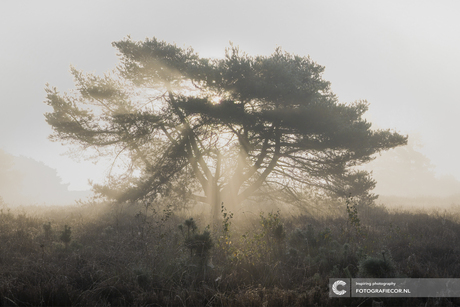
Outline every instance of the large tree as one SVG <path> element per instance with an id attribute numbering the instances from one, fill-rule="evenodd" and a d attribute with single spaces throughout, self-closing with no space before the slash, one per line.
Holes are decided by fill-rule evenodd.
<path id="1" fill-rule="evenodd" d="M 367 102 L 340 103 L 330 89 L 330 83 L 322 79 L 324 68 L 307 57 L 296 56 L 278 49 L 270 56 L 248 56 L 232 46 L 228 48 L 224 59 L 201 58 L 191 49 L 184 49 L 153 38 L 137 42 L 128 38 L 112 44 L 119 50 L 120 63 L 115 71 L 102 77 L 84 73 L 72 68 L 77 90 L 72 94 L 62 94 L 48 85 L 46 103 L 54 109 L 44 116 L 55 132 L 50 139 L 78 144 L 85 148 L 95 148 L 115 159 L 125 156 L 130 161 L 125 174 L 116 180 L 112 178 L 106 186 L 96 186 L 96 190 L 121 201 L 152 199 L 161 194 L 180 191 L 199 201 L 208 203 L 216 215 L 221 203 L 238 204 L 259 193 L 277 195 L 297 195 L 301 189 L 320 189 L 341 196 L 348 193 L 366 198 L 376 183 L 366 173 L 352 170 L 355 166 L 370 161 L 375 153 L 405 144 L 408 138 L 389 130 L 371 130 L 371 124 L 361 117 L 368 108 Z"/>

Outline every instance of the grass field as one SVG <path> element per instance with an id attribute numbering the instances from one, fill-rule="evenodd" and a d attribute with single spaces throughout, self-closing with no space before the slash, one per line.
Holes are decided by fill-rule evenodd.
<path id="1" fill-rule="evenodd" d="M 318 217 L 306 214 L 294 216 L 277 212 L 262 212 L 248 216 L 234 216 L 223 207 L 218 225 L 206 225 L 204 217 L 171 212 L 168 208 L 153 209 L 140 206 L 125 206 L 88 203 L 70 207 L 32 207 L 13 210 L 4 205 L 0 213 L 0 306 L 370 306 L 382 303 L 386 306 L 460 306 L 459 298 L 432 298 L 330 299 L 328 293 L 328 279 L 332 277 L 367 277 L 460 278 L 460 210 L 440 211 L 391 211 L 382 206 L 360 208 L 348 200 L 334 215 Z"/>

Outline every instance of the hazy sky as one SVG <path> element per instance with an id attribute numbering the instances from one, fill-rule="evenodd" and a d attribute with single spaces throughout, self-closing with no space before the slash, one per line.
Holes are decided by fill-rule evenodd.
<path id="1" fill-rule="evenodd" d="M 137 40 L 154 37 L 182 46 L 192 46 L 201 56 L 222 57 L 230 41 L 249 54 L 270 54 L 279 45 L 288 52 L 308 56 L 326 68 L 324 78 L 332 82 L 332 89 L 343 103 L 366 98 L 370 103 L 370 109 L 367 116 L 376 127 L 391 128 L 403 133 L 417 133 L 424 146 L 420 151 L 429 158 L 439 174 L 449 174 L 460 180 L 459 148 L 458 133 L 460 129 L 460 99 L 458 93 L 460 78 L 460 30 L 460 1 L 351 1 L 304 0 L 292 1 L 85 1 L 0 1 L 0 148 L 11 154 L 30 157 L 56 169 L 63 180 L 76 190 L 88 188 L 87 178 L 102 180 L 105 170 L 104 165 L 77 161 L 62 155 L 68 148 L 46 140 L 51 131 L 42 114 L 51 110 L 43 103 L 45 96 L 44 87 L 47 82 L 65 92 L 74 86 L 69 71 L 70 64 L 81 70 L 101 74 L 114 68 L 117 63 L 116 51 L 110 44 L 128 35 Z"/>

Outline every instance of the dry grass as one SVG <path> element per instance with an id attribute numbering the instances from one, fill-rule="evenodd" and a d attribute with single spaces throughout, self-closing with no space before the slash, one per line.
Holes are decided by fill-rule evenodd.
<path id="1" fill-rule="evenodd" d="M 0 212 L 0 306 L 345 306 L 371 306 L 373 300 L 359 299 L 328 299 L 328 278 L 370 276 L 377 274 L 390 274 L 400 277 L 431 277 L 456 278 L 460 276 L 460 225 L 457 221 L 458 213 L 391 212 L 383 207 L 357 208 L 358 216 L 344 214 L 340 217 L 316 219 L 310 216 L 299 216 L 284 218 L 282 214 L 268 213 L 246 219 L 245 223 L 227 214 L 220 225 L 215 225 L 211 234 L 213 246 L 209 253 L 198 252 L 187 245 L 184 235 L 177 226 L 188 217 L 165 210 L 147 210 L 141 207 L 128 207 L 82 204 L 75 207 L 36 208 L 12 211 L 5 208 Z M 437 304 L 441 306 L 453 306 L 460 303 L 458 299 L 389 299 L 382 300 L 386 306 Z M 66 225 L 71 228 L 71 240 L 68 246 L 60 239 Z M 196 218 L 198 235 L 205 230 L 204 219 Z M 381 271 L 382 263 L 391 269 Z M 382 260 L 382 250 L 386 257 Z"/>

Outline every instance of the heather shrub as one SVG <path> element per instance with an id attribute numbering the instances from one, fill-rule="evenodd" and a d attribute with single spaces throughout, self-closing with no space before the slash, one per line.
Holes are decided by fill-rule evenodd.
<path id="1" fill-rule="evenodd" d="M 358 276 L 364 278 L 389 278 L 396 277 L 397 275 L 396 265 L 388 252 L 382 250 L 382 258 L 372 257 L 368 257 L 360 262 Z"/>
<path id="2" fill-rule="evenodd" d="M 4 298 L 0 305 L 60 306 L 65 305 L 86 306 L 145 305 L 176 306 L 190 305 L 241 306 L 259 305 L 300 306 L 311 305 L 328 306 L 359 305 L 362 301 L 329 300 L 327 286 L 329 277 L 457 277 L 460 273 L 460 225 L 448 216 L 423 213 L 377 211 L 380 216 L 374 218 L 370 215 L 364 218 L 358 208 L 351 216 L 360 220 L 359 226 L 365 235 L 358 238 L 345 207 L 342 216 L 321 219 L 310 216 L 295 216 L 287 218 L 279 212 L 254 214 L 246 224 L 222 207 L 220 224 L 214 227 L 203 227 L 207 218 L 196 214 L 193 219 L 171 210 L 138 204 L 125 209 L 114 206 L 86 216 L 87 205 L 79 208 L 41 210 L 37 215 L 5 209 L 0 212 L 0 297 Z M 412 305 L 415 300 L 399 301 L 387 305 Z"/>

